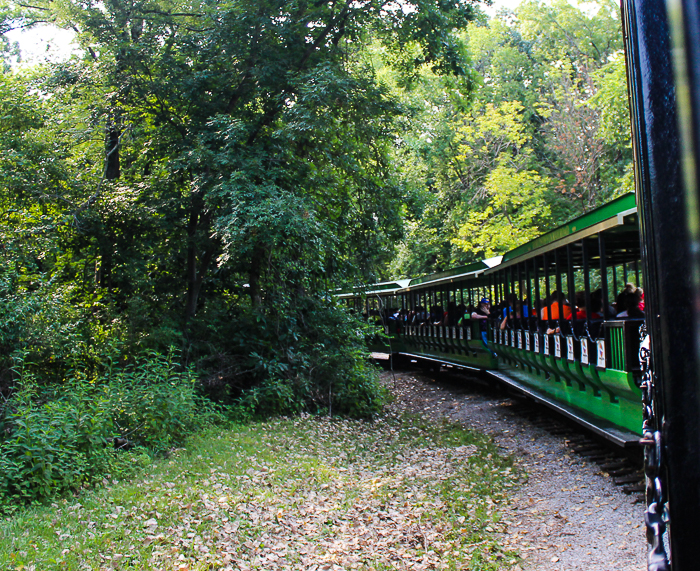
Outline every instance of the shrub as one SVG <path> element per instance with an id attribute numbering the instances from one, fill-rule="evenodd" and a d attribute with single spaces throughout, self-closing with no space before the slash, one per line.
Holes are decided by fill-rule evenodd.
<path id="1" fill-rule="evenodd" d="M 229 329 L 222 327 L 220 337 L 226 341 L 220 343 L 215 357 L 201 360 L 199 366 L 206 366 L 205 387 L 215 398 L 237 405 L 236 409 L 241 416 L 262 416 L 296 414 L 303 411 L 315 414 L 336 414 L 362 418 L 371 417 L 380 410 L 384 401 L 384 394 L 379 384 L 377 370 L 370 361 L 365 342 L 367 325 L 340 307 L 333 300 L 308 296 L 286 307 L 279 303 L 271 309 L 263 307 L 239 312 L 229 319 Z"/>
<path id="2" fill-rule="evenodd" d="M 119 436 L 157 452 L 161 452 L 181 444 L 187 436 L 210 420 L 215 413 L 212 403 L 197 394 L 196 379 L 190 369 L 183 370 L 173 359 L 173 354 L 166 356 L 154 353 L 136 365 L 128 365 L 110 372 L 108 387 L 110 407 Z"/>
<path id="3" fill-rule="evenodd" d="M 89 379 L 76 371 L 62 383 L 45 389 L 30 374 L 24 373 L 19 380 L 20 388 L 4 405 L 0 426 L 0 506 L 40 501 L 120 472 L 128 471 L 131 463 L 125 455 L 114 449 L 113 438 L 119 436 L 126 438 L 130 443 L 154 454 L 182 444 L 187 436 L 204 425 L 222 418 L 211 403 L 198 395 L 195 389 L 195 378 L 190 370 L 184 370 L 170 357 L 154 354 L 141 359 L 139 364 L 109 369 L 103 377 Z"/>
<path id="4" fill-rule="evenodd" d="M 24 388 L 16 393 L 5 409 L 6 413 L 2 423 L 4 437 L 0 442 L 0 471 L 4 476 L 0 483 L 0 500 L 26 502 L 36 501 L 77 487 L 103 475 L 109 468 L 112 458 L 112 451 L 106 446 L 107 438 L 114 432 L 105 399 L 99 392 L 72 384 L 61 394 L 38 394 L 34 385 L 25 379 Z"/>

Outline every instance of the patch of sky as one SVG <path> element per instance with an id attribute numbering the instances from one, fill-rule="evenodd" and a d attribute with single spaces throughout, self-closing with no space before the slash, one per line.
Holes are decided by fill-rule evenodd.
<path id="1" fill-rule="evenodd" d="M 70 30 L 61 29 L 51 25 L 39 25 L 34 27 L 8 31 L 5 35 L 11 43 L 18 42 L 20 49 L 20 56 L 19 61 L 14 61 L 13 66 L 22 67 L 45 63 L 59 63 L 67 60 L 74 54 L 78 54 L 81 50 L 75 41 L 75 33 Z"/>

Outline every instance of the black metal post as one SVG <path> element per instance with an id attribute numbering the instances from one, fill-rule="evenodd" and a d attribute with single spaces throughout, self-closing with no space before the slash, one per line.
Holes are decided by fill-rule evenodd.
<path id="1" fill-rule="evenodd" d="M 589 250 L 587 241 L 585 238 L 582 242 L 582 254 L 583 262 L 584 282 L 585 300 L 586 322 L 586 328 L 590 336 L 590 323 L 592 310 L 590 286 Z"/>
<path id="2" fill-rule="evenodd" d="M 496 277 L 497 281 L 496 285 L 497 295 L 496 294 L 497 299 L 492 300 L 494 305 L 495 306 L 502 303 L 505 298 L 506 294 L 505 276 L 506 276 L 505 270 L 500 270 L 502 271 L 496 272 Z"/>
<path id="3" fill-rule="evenodd" d="M 530 311 L 532 316 L 539 319 L 540 290 L 540 279 L 538 270 L 538 266 L 537 257 L 533 257 L 534 285 L 534 298 L 531 302 L 531 309 Z"/>
<path id="4" fill-rule="evenodd" d="M 666 5 L 662 0 L 622 1 L 622 16 L 628 70 L 638 206 L 639 210 L 647 325 L 650 331 L 655 425 L 651 429 L 660 446 L 651 445 L 647 448 L 662 465 L 650 491 L 654 500 L 667 501 L 671 532 L 669 536 L 673 571 L 695 571 L 700 560 L 700 542 L 696 539 L 700 510 L 700 358 L 696 350 L 698 323 L 692 301 L 698 293 L 692 282 L 689 260 L 697 260 L 698 250 L 692 248 L 693 235 L 687 224 L 688 215 L 697 215 L 697 201 L 686 202 L 680 156 L 693 157 L 697 147 L 681 146 Z M 676 43 L 676 51 L 681 50 L 679 67 L 692 76 L 698 71 L 698 33 L 700 21 L 697 1 L 677 0 L 673 10 L 682 12 L 677 26 L 683 39 Z M 648 534 L 652 537 L 664 528 L 663 519 L 652 504 L 647 511 Z M 657 535 L 656 548 L 650 552 L 649 567 L 667 569 Z M 697 118 L 697 101 L 690 101 L 691 117 Z M 692 84 L 696 94 L 699 84 L 695 74 Z"/>
<path id="5" fill-rule="evenodd" d="M 530 319 L 533 310 L 531 285 L 530 262 L 525 260 L 525 285 L 526 283 L 525 296 L 522 300 L 522 316 L 524 321 L 527 325 L 527 330 L 530 330 Z M 526 306 L 528 308 L 527 317 L 525 313 Z"/>
<path id="6" fill-rule="evenodd" d="M 598 236 L 598 246 L 600 258 L 601 291 L 603 303 L 603 317 L 608 318 L 609 294 L 608 285 L 607 256 L 605 235 L 601 232 Z M 613 273 L 614 271 L 614 265 L 613 267 Z"/>
<path id="7" fill-rule="evenodd" d="M 560 254 L 558 249 L 554 249 L 555 273 L 555 280 L 557 296 L 558 310 L 558 314 L 557 325 L 561 328 L 561 321 L 563 317 L 563 298 L 561 274 L 560 261 Z M 550 307 L 550 314 L 551 312 L 551 305 Z M 549 317 L 551 318 L 551 314 Z"/>
<path id="8" fill-rule="evenodd" d="M 575 301 L 576 295 L 574 277 L 573 246 L 572 244 L 567 244 L 566 248 L 567 258 L 567 283 L 569 295 L 569 300 L 571 312 L 572 331 L 571 332 L 575 337 L 576 311 L 576 306 Z M 560 310 L 562 319 L 564 318 L 563 311 L 563 306 Z"/>
<path id="9" fill-rule="evenodd" d="M 551 321 L 551 309 L 548 308 L 551 306 L 550 294 L 551 295 L 550 289 L 549 268 L 548 269 L 547 255 L 545 252 L 543 255 L 543 262 L 545 282 L 546 292 L 545 303 L 542 308 L 548 307 L 547 312 L 547 327 L 549 328 Z"/>
<path id="10" fill-rule="evenodd" d="M 506 316 L 509 316 L 508 308 L 510 293 L 510 285 L 511 287 L 509 275 L 511 272 L 512 266 L 505 269 L 504 272 L 504 295 L 503 300 L 505 307 L 506 312 Z M 511 319 L 508 319 L 509 324 Z"/>

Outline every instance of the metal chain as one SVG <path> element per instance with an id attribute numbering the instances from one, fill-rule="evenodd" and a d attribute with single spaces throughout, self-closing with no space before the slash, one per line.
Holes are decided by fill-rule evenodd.
<path id="1" fill-rule="evenodd" d="M 653 367 L 648 330 L 645 323 L 640 328 L 641 341 L 639 355 L 642 373 L 642 381 L 641 385 L 643 405 L 643 436 L 641 442 L 644 446 L 644 463 L 646 486 L 646 500 L 647 508 L 645 514 L 646 533 L 649 546 L 647 565 L 649 571 L 671 571 L 671 566 L 665 548 L 666 525 L 665 508 L 667 499 L 664 483 L 664 461 L 662 437 L 655 391 Z"/>

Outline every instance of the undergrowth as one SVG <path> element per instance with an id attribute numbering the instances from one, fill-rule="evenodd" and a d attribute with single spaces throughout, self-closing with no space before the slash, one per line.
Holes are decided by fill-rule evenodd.
<path id="1" fill-rule="evenodd" d="M 90 378 L 79 372 L 70 372 L 61 383 L 42 384 L 28 369 L 23 371 L 17 383 L 18 388 L 0 410 L 0 502 L 0 511 L 11 511 L 24 504 L 41 502 L 61 494 L 81 489 L 103 480 L 130 474 L 135 467 L 144 464 L 144 456 L 162 453 L 183 443 L 187 436 L 204 427 L 223 418 L 211 402 L 198 395 L 195 378 L 191 371 L 182 369 L 168 357 L 153 353 L 138 364 L 110 367 L 103 375 Z"/>

